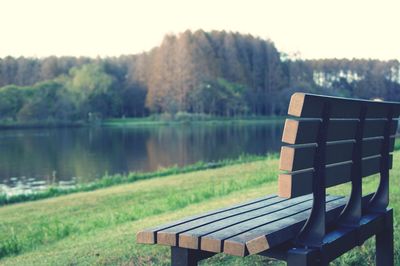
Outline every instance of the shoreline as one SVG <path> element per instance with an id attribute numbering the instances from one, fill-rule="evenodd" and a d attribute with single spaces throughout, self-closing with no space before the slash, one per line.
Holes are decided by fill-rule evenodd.
<path id="1" fill-rule="evenodd" d="M 83 127 L 88 126 L 88 124 L 81 122 L 33 122 L 31 123 L 0 123 L 0 130 L 21 129 L 35 129 L 60 128 L 72 128 Z"/>
<path id="2" fill-rule="evenodd" d="M 46 189 L 40 192 L 8 196 L 4 193 L 0 193 L 0 207 L 7 206 L 18 203 L 35 201 L 50 198 L 82 192 L 88 192 L 123 184 L 135 183 L 136 181 L 150 179 L 160 177 L 165 177 L 173 175 L 220 168 L 222 167 L 259 161 L 271 158 L 277 158 L 278 153 L 273 153 L 262 156 L 244 154 L 234 159 L 225 159 L 214 162 L 202 162 L 202 161 L 182 167 L 174 166 L 159 170 L 150 172 L 132 172 L 125 174 L 121 174 L 105 175 L 99 179 L 93 182 L 80 184 L 73 188 L 66 188 L 55 186 L 50 186 Z"/>
<path id="3" fill-rule="evenodd" d="M 47 128 L 65 128 L 88 127 L 131 127 L 154 126 L 169 126 L 192 125 L 192 124 L 199 125 L 230 124 L 255 124 L 277 122 L 283 121 L 285 117 L 283 116 L 249 116 L 227 117 L 209 117 L 202 119 L 189 117 L 173 119 L 175 118 L 164 119 L 153 115 L 153 116 L 133 118 L 108 118 L 92 124 L 87 122 L 80 121 L 72 122 L 59 121 L 25 122 L 0 122 L 0 130 L 15 129 L 24 129 Z"/>
<path id="4" fill-rule="evenodd" d="M 190 117 L 165 119 L 152 116 L 141 118 L 116 118 L 106 119 L 100 123 L 101 126 L 112 127 L 128 127 L 151 126 L 164 126 L 187 125 L 204 125 L 227 124 L 258 124 L 263 123 L 280 122 L 285 120 L 286 116 L 249 116 L 227 117 L 208 117 L 203 119 L 199 119 Z"/>

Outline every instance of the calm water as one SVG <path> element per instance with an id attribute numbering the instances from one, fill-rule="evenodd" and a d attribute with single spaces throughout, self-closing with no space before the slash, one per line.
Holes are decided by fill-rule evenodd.
<path id="1" fill-rule="evenodd" d="M 0 131 L 0 190 L 9 194 L 15 194 L 43 189 L 50 184 L 66 186 L 73 185 L 80 182 L 89 182 L 106 174 L 123 173 L 134 171 L 150 171 L 174 165 L 184 166 L 201 160 L 206 162 L 229 158 L 236 158 L 243 153 L 262 155 L 279 149 L 283 123 L 271 123 L 269 124 L 237 125 L 198 125 L 131 128 L 109 128 L 105 127 L 91 128 L 45 129 L 7 130 Z"/>

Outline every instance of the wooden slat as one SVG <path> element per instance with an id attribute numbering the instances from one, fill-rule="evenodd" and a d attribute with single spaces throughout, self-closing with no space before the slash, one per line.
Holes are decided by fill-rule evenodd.
<path id="1" fill-rule="evenodd" d="M 316 141 L 320 120 L 304 120 L 286 119 L 283 132 L 282 138 L 282 142 L 290 144 L 300 144 L 315 143 Z M 353 135 L 348 138 L 352 138 Z"/>
<path id="2" fill-rule="evenodd" d="M 312 193 L 313 168 L 309 170 L 303 170 L 295 172 L 280 174 L 278 184 L 279 196 L 290 198 Z M 352 161 L 343 163 L 326 166 L 326 187 L 330 187 L 351 181 L 351 171 Z M 368 157 L 363 159 L 362 164 L 362 173 L 364 177 L 379 173 L 380 169 L 380 156 L 375 156 L 373 157 Z M 390 163 L 390 168 L 391 170 L 393 157 L 391 154 L 389 159 Z"/>
<path id="3" fill-rule="evenodd" d="M 384 135 L 385 125 L 387 121 L 387 119 L 367 119 L 366 121 L 365 119 L 365 124 L 363 133 L 363 138 L 368 138 L 372 137 L 383 136 Z M 390 134 L 393 135 L 396 133 L 398 124 L 398 120 L 394 118 L 391 122 L 391 129 Z"/>
<path id="4" fill-rule="evenodd" d="M 176 246 L 178 245 L 178 237 L 180 233 L 205 225 L 228 218 L 236 216 L 242 214 L 246 214 L 253 211 L 256 211 L 276 205 L 280 202 L 287 201 L 287 199 L 276 197 L 264 201 L 234 209 L 227 211 L 221 212 L 203 217 L 192 221 L 164 229 L 157 232 L 157 243 L 165 245 Z"/>
<path id="5" fill-rule="evenodd" d="M 310 145 L 292 145 L 282 146 L 281 151 L 279 169 L 285 171 L 296 171 L 313 167 L 314 158 L 316 149 L 316 144 L 312 144 Z M 340 141 L 336 142 L 331 142 L 327 143 L 326 154 L 326 164 L 333 164 L 352 160 L 352 156 L 354 141 Z M 362 151 L 362 157 L 369 157 L 380 154 L 383 141 L 383 137 L 374 137 L 372 138 L 367 138 L 363 140 Z M 390 146 L 390 152 L 392 152 L 394 148 L 394 136 L 392 136 Z"/>
<path id="6" fill-rule="evenodd" d="M 329 103 L 331 108 L 330 113 L 330 117 L 335 118 L 358 118 L 360 111 L 362 105 L 366 105 L 367 109 L 366 118 L 386 118 L 388 112 L 388 108 L 394 108 L 394 117 L 398 117 L 400 112 L 400 104 L 393 102 L 382 102 L 354 99 L 350 99 L 335 97 L 331 97 L 301 93 L 296 93 L 292 95 L 289 107 L 288 114 L 296 117 L 313 118 L 321 118 L 323 105 L 325 103 Z"/>
<path id="7" fill-rule="evenodd" d="M 279 219 L 267 224 L 259 226 L 224 240 L 224 253 L 237 256 L 245 256 L 248 254 L 255 254 L 277 246 L 295 238 L 295 237 L 309 216 L 311 210 L 310 208 L 296 214 Z M 347 201 L 347 199 L 343 197 L 329 202 L 326 205 L 327 211 L 326 222 L 329 223 L 339 216 L 340 213 Z"/>
<path id="8" fill-rule="evenodd" d="M 184 248 L 199 249 L 200 239 L 202 236 L 218 231 L 222 230 L 226 228 L 255 218 L 261 217 L 266 217 L 271 214 L 282 210 L 289 207 L 308 201 L 312 200 L 312 195 L 306 195 L 306 196 L 295 198 L 297 199 L 285 200 L 284 202 L 282 197 L 280 202 L 275 204 L 258 209 L 232 216 L 210 222 L 198 227 L 195 227 L 192 229 L 179 234 L 179 246 Z"/>
<path id="9" fill-rule="evenodd" d="M 281 150 L 280 161 L 279 169 L 286 171 L 295 171 L 299 170 L 312 168 L 313 166 L 316 149 L 316 144 L 311 146 L 297 145 L 286 146 L 282 146 Z M 327 164 L 331 164 L 346 161 L 352 160 L 352 151 L 354 143 L 355 142 L 349 141 L 345 142 L 328 144 L 326 150 L 326 158 Z M 380 152 L 378 149 L 378 153 Z"/>
<path id="10" fill-rule="evenodd" d="M 316 143 L 319 125 L 321 121 L 317 119 L 298 120 L 294 119 L 286 119 L 282 139 L 283 142 L 289 144 L 303 144 Z M 329 123 L 327 141 L 331 141 L 351 140 L 355 138 L 356 129 L 358 120 L 350 119 L 331 119 Z M 365 121 L 364 138 L 383 136 L 384 131 L 384 127 L 386 120 L 382 119 L 370 119 Z M 392 135 L 396 134 L 398 120 L 392 120 L 391 130 L 390 134 Z"/>
<path id="11" fill-rule="evenodd" d="M 267 215 L 251 219 L 241 223 L 236 224 L 208 234 L 201 237 L 201 249 L 206 251 L 215 252 L 221 252 L 223 248 L 225 250 L 223 243 L 225 244 L 224 240 L 246 232 L 262 226 L 268 225 L 276 221 L 285 219 L 295 215 L 306 211 L 311 209 L 312 205 L 312 200 L 304 202 Z M 327 203 L 338 199 L 340 197 L 334 196 L 327 196 Z M 243 256 L 246 254 L 234 254 L 239 256 Z"/>
<path id="12" fill-rule="evenodd" d="M 276 195 L 269 195 L 264 197 L 251 200 L 251 201 L 244 202 L 224 208 L 219 209 L 197 215 L 191 216 L 181 220 L 176 221 L 156 227 L 143 230 L 137 233 L 136 238 L 137 243 L 148 244 L 156 244 L 157 231 L 164 230 L 171 227 L 185 223 L 211 215 L 228 211 L 254 204 L 271 199 L 277 197 Z"/>

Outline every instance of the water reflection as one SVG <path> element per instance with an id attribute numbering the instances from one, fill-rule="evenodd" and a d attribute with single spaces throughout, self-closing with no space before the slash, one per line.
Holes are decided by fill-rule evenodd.
<path id="1" fill-rule="evenodd" d="M 101 128 L 40 129 L 22 130 L 8 130 L 0 131 L 0 190 L 42 189 L 50 184 L 71 186 L 76 183 L 91 181 L 106 174 L 123 173 L 134 171 L 151 171 L 174 165 L 184 166 L 199 161 L 213 161 L 228 158 L 236 158 L 243 153 L 252 154 L 264 154 L 279 149 L 283 123 L 267 124 L 239 125 L 235 124 L 227 125 L 198 125 L 126 128 Z"/>

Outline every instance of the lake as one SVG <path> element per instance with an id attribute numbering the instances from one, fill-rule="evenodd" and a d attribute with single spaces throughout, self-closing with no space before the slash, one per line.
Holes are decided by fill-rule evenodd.
<path id="1" fill-rule="evenodd" d="M 64 186 L 73 186 L 77 183 L 89 182 L 106 174 L 125 173 L 133 171 L 152 171 L 174 165 L 183 166 L 200 161 L 209 162 L 229 158 L 236 158 L 243 154 L 264 155 L 269 152 L 277 152 L 280 147 L 283 122 L 262 123 L 256 122 L 241 124 L 232 123 L 212 124 L 200 124 L 165 126 L 131 127 L 122 128 L 118 127 L 66 128 L 6 130 L 0 131 L 0 190 L 9 194 L 27 193 L 45 188 L 50 184 Z"/>

